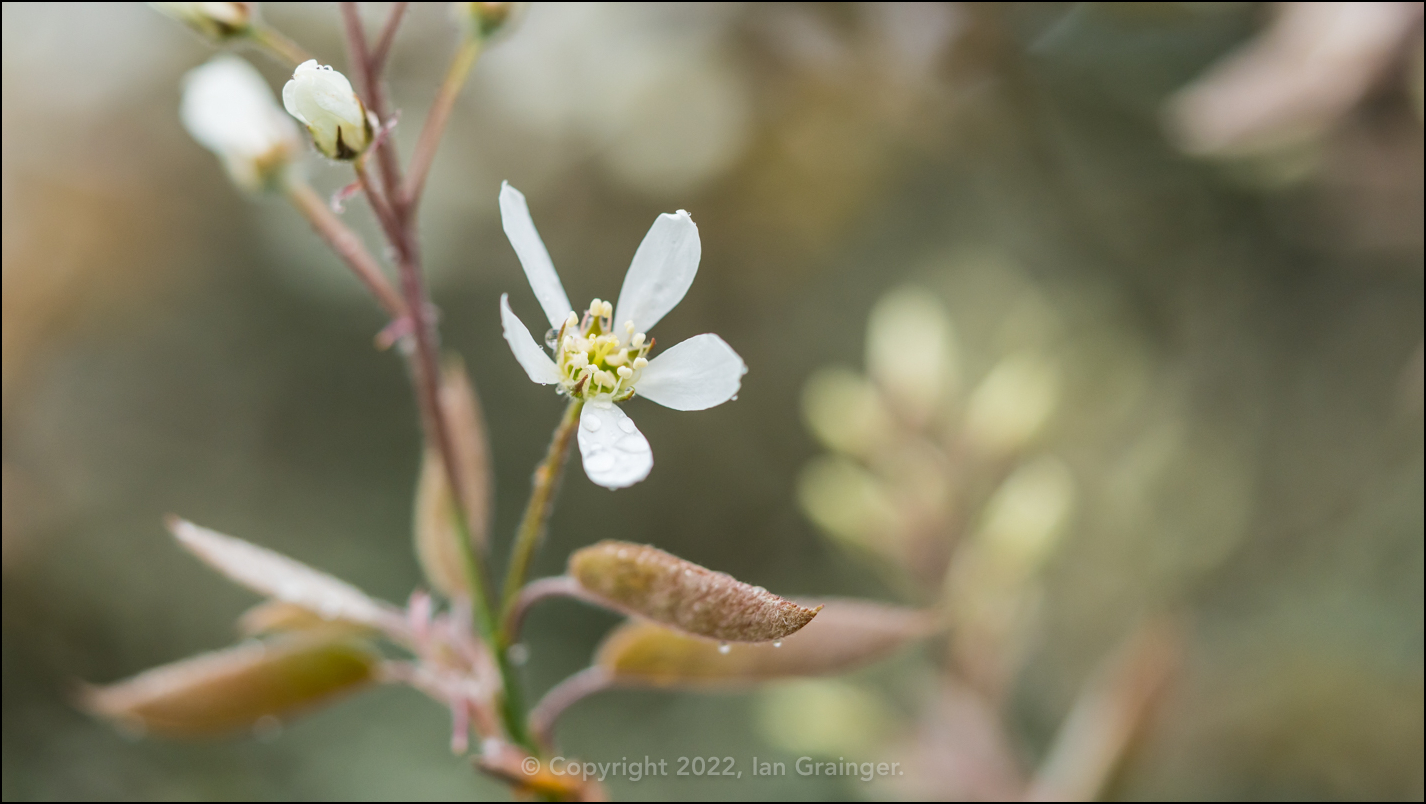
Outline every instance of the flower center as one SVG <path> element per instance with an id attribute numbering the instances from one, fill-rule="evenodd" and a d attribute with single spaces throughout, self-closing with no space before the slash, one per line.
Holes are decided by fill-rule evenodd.
<path id="1" fill-rule="evenodd" d="M 561 390 L 574 398 L 622 401 L 633 395 L 635 382 L 648 362 L 646 356 L 654 342 L 641 332 L 635 332 L 632 321 L 624 323 L 625 338 L 614 333 L 612 303 L 595 298 L 582 317 L 573 312 L 557 331 L 552 330 L 551 346 L 561 378 Z"/>

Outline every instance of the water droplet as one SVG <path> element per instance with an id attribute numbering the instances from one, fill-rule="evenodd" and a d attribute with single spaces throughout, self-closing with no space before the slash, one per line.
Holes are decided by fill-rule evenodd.
<path id="1" fill-rule="evenodd" d="M 783 644 L 783 640 L 777 640 L 772 643 L 774 648 L 780 648 Z"/>
<path id="2" fill-rule="evenodd" d="M 551 328 L 546 333 L 544 337 L 544 342 L 547 348 L 554 352 L 559 342 L 559 329 Z"/>
<path id="3" fill-rule="evenodd" d="M 517 667 L 523 666 L 528 662 L 529 656 L 529 649 L 524 643 L 517 643 L 509 647 L 507 653 L 510 662 Z"/>
<path id="4" fill-rule="evenodd" d="M 738 399 L 738 395 L 734 394 L 731 398 L 731 401 L 735 401 Z"/>
<path id="5" fill-rule="evenodd" d="M 587 430 L 591 432 L 596 432 L 601 428 L 602 422 L 597 416 L 590 416 L 588 417 L 582 417 L 582 426 Z"/>
<path id="6" fill-rule="evenodd" d="M 275 716 L 268 714 L 260 717 L 253 723 L 252 730 L 254 738 L 260 742 L 272 742 L 282 735 L 283 723 Z"/>
<path id="7" fill-rule="evenodd" d="M 758 586 L 753 589 L 754 592 L 759 594 L 766 593 L 766 589 L 760 586 Z"/>
<path id="8" fill-rule="evenodd" d="M 623 436 L 616 442 L 615 447 L 624 452 L 633 454 L 646 453 L 652 450 L 646 440 L 638 436 Z"/>
<path id="9" fill-rule="evenodd" d="M 619 421 L 619 428 L 626 433 L 632 433 L 636 432 L 636 428 L 631 419 L 624 418 Z"/>
<path id="10" fill-rule="evenodd" d="M 725 655 L 729 654 L 731 650 L 731 646 L 725 642 L 721 642 L 718 647 L 719 653 Z"/>

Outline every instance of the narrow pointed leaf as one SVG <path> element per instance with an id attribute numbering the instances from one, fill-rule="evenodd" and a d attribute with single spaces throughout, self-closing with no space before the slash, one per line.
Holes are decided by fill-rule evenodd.
<path id="1" fill-rule="evenodd" d="M 726 574 L 707 569 L 650 546 L 606 540 L 572 554 L 569 561 L 569 574 L 594 598 L 607 607 L 630 614 L 638 615 L 689 633 L 729 642 L 762 642 L 780 639 L 801 629 L 817 615 L 818 609 L 805 608 L 760 588 L 747 585 Z"/>
<path id="2" fill-rule="evenodd" d="M 293 603 L 270 599 L 262 602 L 244 612 L 239 618 L 237 624 L 239 633 L 244 636 L 251 637 L 285 633 L 321 633 L 336 636 L 360 636 L 375 633 L 371 627 L 343 620 L 329 620 L 309 609 Z"/>
<path id="3" fill-rule="evenodd" d="M 726 651 L 715 641 L 698 638 L 646 621 L 630 620 L 609 635 L 596 653 L 595 664 L 610 674 L 618 685 L 643 686 L 739 685 L 774 679 L 841 673 L 886 657 L 907 644 L 935 632 L 937 624 L 927 612 L 867 601 L 831 599 L 809 625 L 776 644 L 728 645 Z"/>
<path id="4" fill-rule="evenodd" d="M 185 548 L 232 580 L 261 594 L 306 608 L 329 620 L 343 620 L 379 628 L 400 627 L 401 617 L 394 607 L 371 598 L 352 585 L 271 550 L 193 524 L 173 517 L 169 522 L 170 530 Z"/>
<path id="5" fill-rule="evenodd" d="M 491 506 L 491 475 L 485 427 L 476 394 L 460 361 L 454 358 L 445 364 L 440 400 L 447 417 L 458 464 L 458 473 L 464 487 L 461 497 L 465 508 L 472 546 L 478 551 L 485 549 Z M 424 454 L 414 509 L 414 536 L 416 552 L 428 582 L 447 597 L 468 592 L 461 553 L 457 545 L 458 531 L 455 506 L 444 464 L 437 450 L 428 447 Z"/>
<path id="6" fill-rule="evenodd" d="M 138 732 L 177 737 L 214 735 L 257 727 L 373 682 L 381 657 L 358 640 L 315 636 L 285 636 L 262 642 L 252 641 L 227 649 L 204 654 L 149 670 L 122 682 L 86 690 L 81 697 L 82 708 Z"/>

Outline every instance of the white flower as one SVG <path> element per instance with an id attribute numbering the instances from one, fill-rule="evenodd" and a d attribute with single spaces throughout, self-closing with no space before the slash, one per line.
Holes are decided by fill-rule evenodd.
<path id="1" fill-rule="evenodd" d="M 278 178 L 300 146 L 299 132 L 292 119 L 283 113 L 266 81 L 249 63 L 236 56 L 224 55 L 190 71 L 185 77 L 180 116 L 185 127 L 198 142 L 221 157 L 232 179 L 244 189 L 257 190 Z"/>
<path id="2" fill-rule="evenodd" d="M 508 294 L 501 295 L 503 334 L 520 364 L 534 383 L 558 385 L 561 393 L 585 401 L 577 437 L 585 470 L 592 482 L 610 489 L 624 488 L 646 478 L 654 463 L 648 441 L 616 404 L 637 395 L 676 410 L 688 411 L 708 409 L 736 397 L 746 367 L 740 357 L 718 335 L 702 334 L 678 344 L 649 360 L 654 341 L 646 333 L 683 298 L 694 279 L 701 253 L 697 228 L 686 211 L 659 215 L 633 257 L 616 305 L 595 298 L 582 316 L 574 312 L 528 210 L 524 196 L 506 183 L 499 195 L 503 225 L 552 328 L 546 340 L 556 352 L 552 360 L 509 307 Z"/>
<path id="3" fill-rule="evenodd" d="M 308 60 L 297 67 L 292 78 L 284 87 L 282 95 L 284 105 L 289 113 L 305 124 L 318 150 L 330 158 L 344 160 L 354 159 L 366 149 L 372 138 L 372 129 L 363 105 L 346 77 L 329 66 L 321 66 L 314 60 Z"/>
<path id="4" fill-rule="evenodd" d="M 248 2 L 151 2 L 150 7 L 172 18 L 185 23 L 212 40 L 220 42 L 231 38 L 246 35 L 250 29 L 253 3 Z"/>

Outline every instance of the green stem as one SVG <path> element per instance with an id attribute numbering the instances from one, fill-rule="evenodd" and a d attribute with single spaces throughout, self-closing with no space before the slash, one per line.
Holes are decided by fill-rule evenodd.
<path id="1" fill-rule="evenodd" d="M 281 61 L 289 62 L 290 66 L 295 67 L 312 58 L 302 47 L 273 28 L 263 25 L 255 25 L 250 30 L 249 35 L 254 42 L 267 50 Z"/>
<path id="2" fill-rule="evenodd" d="M 561 421 L 555 430 L 545 458 L 535 470 L 531 495 L 515 538 L 508 569 L 502 592 L 502 623 L 510 623 L 510 615 L 517 603 L 528 572 L 531 557 L 542 539 L 553 506 L 554 496 L 567 458 L 572 437 L 577 429 L 583 404 L 583 400 L 571 399 Z M 513 634 L 507 631 L 502 634 L 502 651 L 513 638 Z"/>

